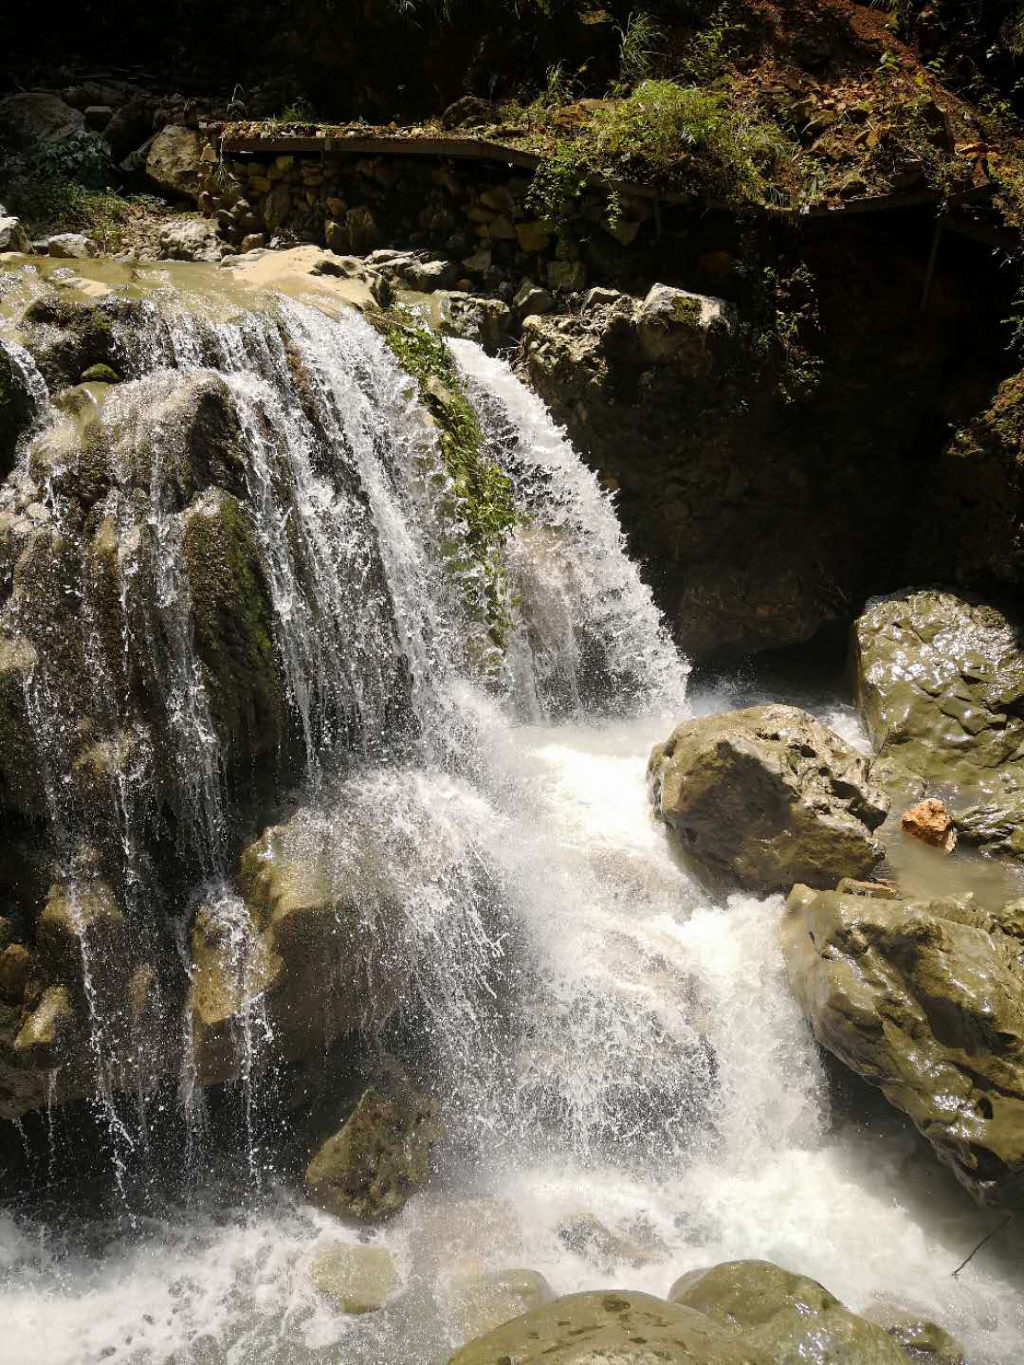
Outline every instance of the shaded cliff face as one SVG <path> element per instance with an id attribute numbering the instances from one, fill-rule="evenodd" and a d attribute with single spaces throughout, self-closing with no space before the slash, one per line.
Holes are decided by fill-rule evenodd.
<path id="1" fill-rule="evenodd" d="M 662 255 L 670 280 L 690 290 L 736 298 L 736 325 L 728 346 L 697 372 L 652 358 L 637 327 L 637 300 L 599 299 L 577 316 L 530 319 L 524 331 L 524 370 L 588 458 L 617 488 L 623 523 L 635 552 L 645 561 L 681 645 L 695 658 L 771 649 L 808 640 L 825 624 L 849 618 L 866 595 L 892 589 L 927 562 L 929 572 L 968 580 L 989 575 L 980 543 L 957 564 L 960 541 L 957 489 L 975 467 L 963 438 L 938 462 L 951 426 L 965 423 L 1014 362 L 1001 346 L 998 311 L 1002 287 L 983 250 L 945 238 L 925 307 L 922 303 L 933 230 L 930 216 L 906 213 L 801 231 L 783 242 L 710 253 L 729 241 L 728 228 L 700 226 Z M 754 273 L 778 272 L 786 258 L 798 261 L 813 286 L 813 316 L 806 301 L 773 294 L 774 321 L 759 310 Z M 990 482 L 1011 458 L 995 451 L 991 422 L 981 419 Z M 1011 543 L 1018 523 L 1015 494 L 1003 492 L 1005 536 Z M 802 333 L 808 339 L 795 371 L 782 343 Z"/>

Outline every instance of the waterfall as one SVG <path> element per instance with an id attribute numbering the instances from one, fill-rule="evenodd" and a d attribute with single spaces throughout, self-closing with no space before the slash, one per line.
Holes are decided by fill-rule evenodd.
<path id="1" fill-rule="evenodd" d="M 973 1365 L 1009 1365 L 1024 1326 L 1011 1252 L 985 1251 L 968 1278 L 948 1274 L 989 1224 L 922 1155 L 896 1116 L 871 1117 L 870 1143 L 841 1119 L 817 1050 L 786 986 L 777 936 L 780 901 L 740 897 L 715 906 L 682 867 L 647 807 L 645 758 L 688 709 L 721 709 L 720 697 L 687 698 L 688 676 L 621 533 L 613 500 L 511 368 L 466 341 L 451 346 L 490 461 L 512 482 L 517 524 L 501 551 L 513 621 L 497 669 L 479 668 L 486 630 L 461 589 L 468 533 L 448 492 L 442 443 L 416 385 L 369 322 L 276 297 L 226 319 L 153 297 L 133 313 L 131 378 L 117 387 L 51 403 L 28 355 L 5 343 L 34 394 L 38 416 L 0 497 L 15 548 L 0 631 L 26 762 L 7 782 L 19 821 L 49 843 L 47 931 L 77 955 L 60 958 L 109 1157 L 98 1181 L 113 1197 L 78 1216 L 66 1114 L 77 1093 L 67 1065 L 40 1065 L 25 1101 L 25 1136 L 43 1192 L 0 1208 L 0 1301 L 9 1365 L 208 1365 L 442 1362 L 457 1342 L 441 1282 L 452 1261 L 489 1270 L 534 1266 L 561 1292 L 618 1284 L 664 1294 L 678 1273 L 719 1260 L 760 1255 L 821 1279 L 855 1308 L 887 1295 L 909 1300 L 970 1341 Z M 396 1255 L 404 1290 L 383 1313 L 340 1319 L 311 1290 L 307 1267 L 318 1249 L 356 1234 L 304 1201 L 276 1145 L 307 1082 L 329 1103 L 339 1050 L 378 1063 L 402 1051 L 439 1094 L 448 1129 L 437 1184 L 373 1237 Z M 275 939 L 274 866 L 300 870 L 335 918 L 301 964 L 319 1041 L 303 1054 L 269 984 L 289 949 Z M 598 1252 L 565 1231 L 582 1216 L 605 1228 Z"/>

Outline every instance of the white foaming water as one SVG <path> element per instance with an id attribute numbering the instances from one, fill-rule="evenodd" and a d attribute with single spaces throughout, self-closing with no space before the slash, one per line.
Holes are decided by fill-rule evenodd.
<path id="1" fill-rule="evenodd" d="M 180 326 L 170 343 L 184 367 L 216 363 L 230 383 L 247 436 L 249 492 L 271 584 L 277 642 L 307 742 L 318 742 L 351 713 L 380 729 L 390 697 L 384 654 L 402 655 L 424 739 L 407 745 L 401 768 L 383 766 L 371 742 L 341 778 L 315 781 L 320 797 L 306 824 L 329 855 L 335 881 L 358 898 L 377 953 L 399 959 L 439 1073 L 448 1077 L 451 1135 L 435 1190 L 418 1196 L 385 1229 L 366 1235 L 311 1208 L 286 1189 L 202 1186 L 186 1202 L 114 1224 L 0 1215 L 0 1309 L 6 1365 L 409 1365 L 441 1363 L 460 1340 L 442 1285 L 452 1269 L 538 1268 L 559 1292 L 616 1285 L 664 1294 L 679 1273 L 718 1261 L 755 1255 L 817 1278 L 855 1309 L 885 1298 L 934 1317 L 968 1343 L 972 1365 L 1012 1365 L 1024 1334 L 1019 1232 L 1002 1232 L 956 1280 L 950 1273 L 998 1219 L 976 1209 L 899 1117 L 880 1106 L 854 1124 L 833 1099 L 817 1049 L 788 989 L 777 936 L 781 900 L 741 897 L 713 906 L 680 865 L 648 806 L 644 776 L 649 751 L 684 713 L 685 671 L 622 544 L 611 503 L 533 398 L 497 363 L 458 345 L 491 450 L 508 471 L 531 521 L 518 532 L 508 563 L 520 605 L 505 678 L 489 693 L 462 676 L 459 642 L 466 623 L 442 577 L 414 463 L 427 442 L 408 384 L 361 321 L 331 322 L 292 304 L 281 305 L 322 429 L 353 482 L 346 498 L 322 482 L 310 426 L 288 395 L 280 338 L 263 328 L 220 327 L 210 336 Z M 334 1316 L 310 1288 L 308 1265 L 320 1247 L 365 1236 L 391 1248 L 401 1286 L 380 1313 L 351 1319 Z M 864 744 L 849 711 L 830 701 L 814 709 L 853 743 Z M 287 539 L 274 520 L 274 491 L 286 486 L 299 528 Z M 565 1235 L 565 1223 L 588 1213 L 607 1227 L 602 1243 Z M 247 1105 L 257 1053 L 274 1045 L 257 1020 L 248 1034 Z M 218 911 L 231 933 L 246 931 L 241 905 L 226 893 Z M 745 697 L 696 698 L 695 711 L 743 704 Z M 336 675 L 362 650 L 365 666 Z M 352 595 L 350 577 L 372 589 Z"/>

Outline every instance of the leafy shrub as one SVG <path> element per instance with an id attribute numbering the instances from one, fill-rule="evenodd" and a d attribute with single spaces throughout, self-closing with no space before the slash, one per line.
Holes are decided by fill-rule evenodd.
<path id="1" fill-rule="evenodd" d="M 823 373 L 823 360 L 817 349 L 821 332 L 816 282 L 809 268 L 801 263 L 788 270 L 777 265 L 763 266 L 753 272 L 750 314 L 754 320 L 750 333 L 750 347 L 755 365 L 769 372 L 784 403 L 793 404 L 807 400 L 817 389 Z"/>
<path id="2" fill-rule="evenodd" d="M 720 76 L 725 69 L 729 55 L 729 37 L 733 27 L 728 18 L 728 3 L 723 3 L 718 6 L 690 37 L 681 56 L 680 65 L 680 76 L 693 84 L 709 84 Z"/>
<path id="3" fill-rule="evenodd" d="M 10 166 L 13 178 L 38 179 L 44 181 L 72 182 L 86 189 L 101 190 L 116 182 L 116 174 L 106 141 L 93 133 L 82 131 L 52 143 L 37 141 Z"/>
<path id="4" fill-rule="evenodd" d="M 665 35 L 660 25 L 650 14 L 644 11 L 634 11 L 629 16 L 624 28 L 620 28 L 620 82 L 627 89 L 651 77 L 664 58 L 665 50 Z"/>
<path id="5" fill-rule="evenodd" d="M 577 138 L 562 142 L 535 174 L 529 196 L 532 208 L 554 225 L 563 227 L 589 175 L 628 175 L 639 170 L 685 191 L 734 205 L 775 202 L 781 198 L 776 173 L 783 164 L 795 165 L 795 147 L 787 141 L 780 128 L 732 108 L 725 94 L 665 80 L 647 80 L 631 95 L 597 110 Z"/>
<path id="6" fill-rule="evenodd" d="M 132 215 L 131 203 L 118 194 L 108 190 L 90 190 L 72 181 L 52 178 L 14 181 L 6 195 L 9 208 L 22 219 L 27 232 L 32 237 L 61 232 L 84 232 L 96 241 L 103 252 L 110 253 L 120 251 L 124 245 L 124 229 Z"/>

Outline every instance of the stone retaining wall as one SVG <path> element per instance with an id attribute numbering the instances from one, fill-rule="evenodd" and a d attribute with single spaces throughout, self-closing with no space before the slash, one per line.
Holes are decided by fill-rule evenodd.
<path id="1" fill-rule="evenodd" d="M 530 204 L 528 172 L 509 173 L 485 164 L 458 165 L 417 157 L 302 153 L 269 155 L 235 154 L 222 159 L 214 143 L 203 149 L 200 210 L 217 221 L 224 239 L 241 251 L 266 244 L 275 238 L 325 245 L 341 254 L 363 254 L 395 241 L 445 252 L 462 262 L 466 280 L 493 284 L 518 272 L 558 291 L 578 291 L 587 285 L 589 269 L 603 275 L 622 267 L 632 245 L 654 233 L 654 208 L 649 200 L 626 200 L 615 218 L 610 218 L 607 196 L 596 190 L 582 196 L 571 232 L 556 234 Z"/>

